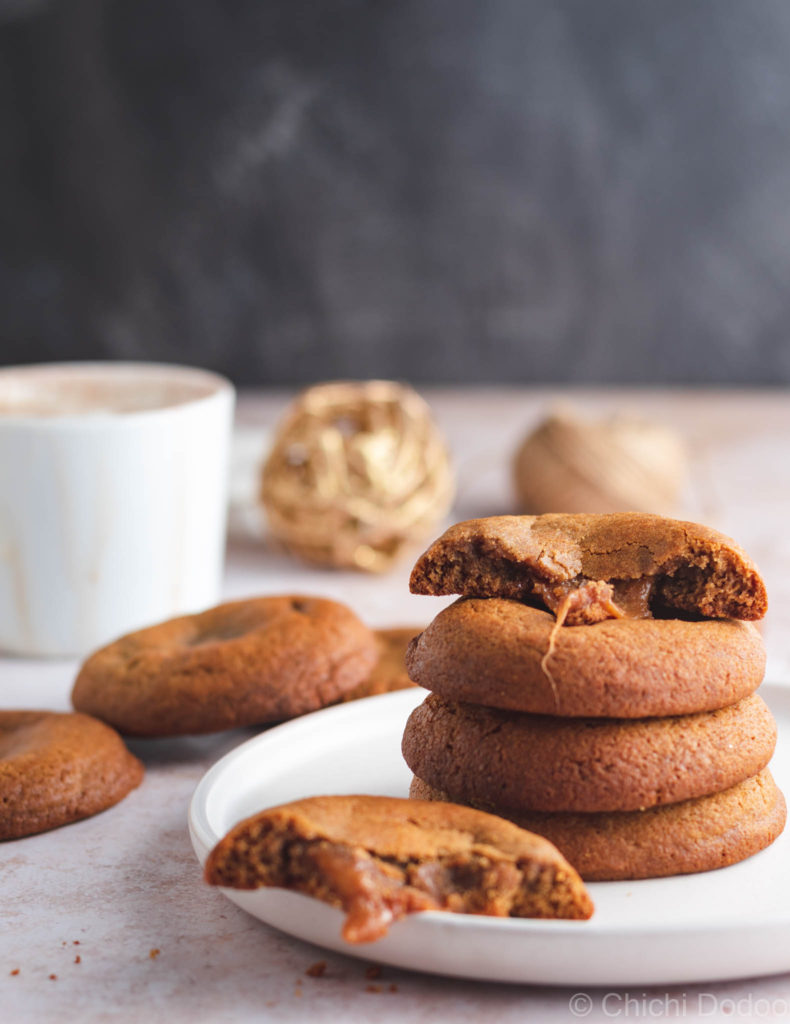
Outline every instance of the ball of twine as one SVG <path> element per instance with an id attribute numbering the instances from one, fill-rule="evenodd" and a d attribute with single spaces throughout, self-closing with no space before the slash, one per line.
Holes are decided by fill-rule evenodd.
<path id="1" fill-rule="evenodd" d="M 597 512 L 640 511 L 671 515 L 677 513 L 681 492 L 686 476 L 686 453 L 680 438 L 671 431 L 640 419 L 620 415 L 598 422 L 582 420 L 570 412 L 562 411 L 550 415 L 525 437 L 516 453 L 514 461 L 514 483 L 520 507 L 529 512 Z"/>
<path id="2" fill-rule="evenodd" d="M 261 496 L 272 533 L 291 551 L 314 564 L 379 571 L 388 569 L 404 547 L 424 539 L 449 510 L 454 494 L 454 481 L 447 450 L 426 403 L 410 387 L 387 381 L 325 383 L 308 389 L 291 405 L 277 431 L 274 444 L 263 468 Z"/>

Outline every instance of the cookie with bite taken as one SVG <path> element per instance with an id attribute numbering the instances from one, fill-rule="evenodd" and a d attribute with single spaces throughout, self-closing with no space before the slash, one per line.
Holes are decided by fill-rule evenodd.
<path id="1" fill-rule="evenodd" d="M 210 884 L 246 890 L 267 886 L 289 889 L 312 896 L 346 912 L 342 933 L 348 942 L 368 942 L 382 937 L 394 921 L 417 911 L 433 910 L 515 917 L 587 919 L 594 912 L 592 903 L 576 872 L 549 842 L 495 816 L 467 807 L 378 796 L 316 796 L 265 810 L 239 823 L 211 850 L 205 865 L 205 878 Z"/>

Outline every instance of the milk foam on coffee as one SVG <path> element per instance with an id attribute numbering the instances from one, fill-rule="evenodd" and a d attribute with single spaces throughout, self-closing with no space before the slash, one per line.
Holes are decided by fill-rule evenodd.
<path id="1" fill-rule="evenodd" d="M 176 406 L 209 395 L 212 389 L 202 381 L 175 380 L 164 366 L 159 374 L 155 369 L 126 368 L 123 364 L 109 364 L 106 368 L 94 369 L 75 366 L 10 368 L 0 372 L 0 416 L 20 417 L 104 416 L 148 411 Z"/>

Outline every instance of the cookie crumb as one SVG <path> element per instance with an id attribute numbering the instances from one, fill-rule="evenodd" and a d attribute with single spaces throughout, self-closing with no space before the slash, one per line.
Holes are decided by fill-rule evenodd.
<path id="1" fill-rule="evenodd" d="M 305 974 L 308 976 L 316 978 L 323 977 L 327 968 L 327 962 L 323 960 L 313 964 L 306 969 Z"/>
<path id="2" fill-rule="evenodd" d="M 57 980 L 57 975 L 53 973 L 48 976 L 49 978 L 49 980 Z"/>
<path id="3" fill-rule="evenodd" d="M 376 965 L 371 965 L 366 968 L 365 973 L 366 979 L 371 980 L 375 980 L 381 977 L 382 970 L 380 966 Z"/>
<path id="4" fill-rule="evenodd" d="M 80 941 L 78 940 L 73 940 L 72 944 L 75 945 L 80 945 Z"/>
<path id="5" fill-rule="evenodd" d="M 12 976 L 16 976 L 20 974 L 20 970 L 19 968 L 15 968 L 10 971 L 10 975 Z"/>
<path id="6" fill-rule="evenodd" d="M 161 950 L 158 948 L 151 948 L 149 951 L 149 958 L 154 961 L 160 954 Z"/>
<path id="7" fill-rule="evenodd" d="M 81 962 L 81 957 L 80 955 L 76 955 L 74 961 L 75 964 L 80 964 Z"/>
<path id="8" fill-rule="evenodd" d="M 380 985 L 371 984 L 371 985 L 366 986 L 366 992 L 373 993 L 382 993 L 382 986 Z"/>

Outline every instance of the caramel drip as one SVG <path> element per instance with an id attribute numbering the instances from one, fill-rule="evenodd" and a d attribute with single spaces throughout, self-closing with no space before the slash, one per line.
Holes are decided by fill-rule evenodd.
<path id="1" fill-rule="evenodd" d="M 555 649 L 557 634 L 563 625 L 570 606 L 570 593 L 556 611 L 556 619 L 552 627 L 546 652 L 542 657 L 540 665 L 541 669 L 549 681 L 554 699 L 555 711 L 559 711 L 560 702 L 558 690 L 555 679 L 548 667 L 548 663 Z"/>
<path id="2" fill-rule="evenodd" d="M 612 618 L 651 618 L 650 601 L 654 586 L 653 578 L 646 577 L 641 579 L 609 582 L 590 580 L 578 580 L 562 581 L 552 584 L 535 584 L 533 590 L 556 616 L 552 627 L 546 652 L 541 659 L 541 669 L 551 684 L 556 712 L 560 703 L 556 681 L 547 665 L 555 650 L 559 631 L 566 623 L 570 626 L 592 624 Z"/>
<path id="3" fill-rule="evenodd" d="M 555 615 L 559 614 L 561 608 L 565 610 L 564 620 L 569 625 L 582 625 L 595 623 L 610 618 L 652 618 L 650 603 L 656 582 L 651 576 L 638 579 L 606 581 L 578 579 L 550 583 L 535 583 L 532 590 Z"/>
<path id="4" fill-rule="evenodd" d="M 339 846 L 320 845 L 310 851 L 310 855 L 330 890 L 339 900 L 346 915 L 342 930 L 343 937 L 350 942 L 357 943 L 374 941 L 384 936 L 393 922 L 412 912 L 439 908 L 438 902 L 427 894 L 404 885 L 401 879 L 389 876 L 369 857 Z"/>
<path id="5" fill-rule="evenodd" d="M 569 625 L 578 625 L 589 624 L 609 618 L 623 618 L 625 613 L 614 602 L 614 589 L 613 584 L 603 581 L 576 579 L 548 584 L 536 584 L 533 590 L 554 614 L 558 615 L 563 610 L 563 619 Z"/>

